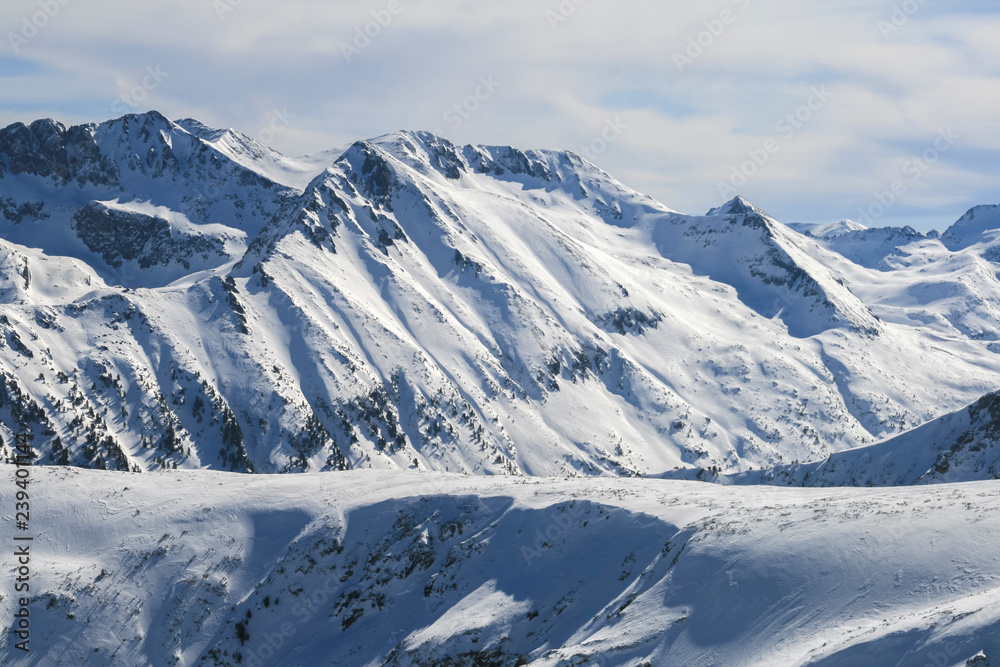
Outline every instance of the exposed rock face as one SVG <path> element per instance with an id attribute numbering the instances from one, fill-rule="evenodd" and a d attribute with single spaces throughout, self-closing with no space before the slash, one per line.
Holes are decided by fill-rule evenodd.
<path id="1" fill-rule="evenodd" d="M 198 254 L 206 262 L 211 255 L 224 256 L 224 242 L 220 239 L 201 235 L 187 234 L 173 228 L 166 219 L 106 207 L 98 202 L 91 202 L 73 216 L 74 229 L 79 237 L 92 252 L 99 253 L 108 265 L 117 268 L 124 262 L 135 262 L 142 270 L 159 265 L 165 266 L 177 262 L 186 269 L 191 269 L 191 258 Z"/>

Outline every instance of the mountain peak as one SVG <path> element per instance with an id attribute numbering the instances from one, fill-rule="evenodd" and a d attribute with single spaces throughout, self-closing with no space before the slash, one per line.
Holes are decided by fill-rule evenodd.
<path id="1" fill-rule="evenodd" d="M 227 129 L 212 128 L 197 120 L 192 118 L 174 120 L 174 124 L 182 128 L 189 133 L 210 142 L 216 141 L 221 137 L 234 130 Z"/>
<path id="2" fill-rule="evenodd" d="M 398 145 L 402 142 L 408 141 L 420 145 L 435 145 L 439 144 L 454 145 L 450 141 L 429 131 L 401 129 L 399 130 L 375 137 L 369 140 L 370 143 L 389 146 Z"/>
<path id="3" fill-rule="evenodd" d="M 178 127 L 175 123 L 158 111 L 154 110 L 150 110 L 142 113 L 129 113 L 101 124 L 111 127 L 121 124 L 127 129 L 131 124 L 137 124 L 143 128 L 157 128 L 169 130 L 173 130 Z"/>
<path id="4" fill-rule="evenodd" d="M 989 232 L 1000 230 L 1000 205 L 980 205 L 972 208 L 942 234 L 940 238 L 943 244 L 953 251 L 962 249 L 991 239 L 984 236 Z"/>
<path id="5" fill-rule="evenodd" d="M 725 215 L 749 214 L 754 213 L 763 214 L 763 212 L 741 196 L 737 196 L 720 207 L 712 208 L 706 213 L 706 217 L 715 217 Z"/>
<path id="6" fill-rule="evenodd" d="M 44 133 L 49 134 L 61 134 L 65 132 L 65 126 L 61 123 L 50 118 L 46 118 L 33 121 L 28 127 L 31 131 L 37 135 Z"/>

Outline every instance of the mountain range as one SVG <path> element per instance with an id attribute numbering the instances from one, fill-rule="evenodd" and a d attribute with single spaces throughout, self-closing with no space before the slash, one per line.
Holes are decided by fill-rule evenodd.
<path id="1" fill-rule="evenodd" d="M 785 226 L 740 197 L 702 215 L 685 215 L 629 188 L 573 153 L 486 146 L 459 146 L 424 132 L 399 132 L 308 158 L 289 159 L 239 133 L 151 113 L 69 128 L 48 119 L 0 130 L 0 431 L 8 456 L 14 431 L 36 432 L 41 462 L 111 469 L 205 468 L 231 471 L 284 472 L 367 468 L 538 475 L 683 475 L 695 469 L 731 474 L 812 461 L 886 440 L 969 405 L 1000 386 L 999 206 L 976 206 L 940 235 L 904 229 L 865 229 L 856 223 Z"/>
<path id="2" fill-rule="evenodd" d="M 3 469 L 24 486 L 0 485 L 1 505 L 31 504 L 30 528 L 30 598 L 0 591 L 0 663 L 15 665 L 359 665 L 437 667 L 756 665 L 987 667 L 1000 655 L 997 536 L 1000 525 L 1000 206 L 976 206 L 939 233 L 838 222 L 784 224 L 740 196 L 698 216 L 673 211 L 570 152 L 456 144 L 426 132 L 399 132 L 299 158 L 288 158 L 242 134 L 152 112 L 70 128 L 49 119 L 0 129 L 0 455 Z M 30 609 L 31 653 L 14 642 L 15 610 Z M 29 434 L 33 455 L 15 460 L 15 435 Z"/>

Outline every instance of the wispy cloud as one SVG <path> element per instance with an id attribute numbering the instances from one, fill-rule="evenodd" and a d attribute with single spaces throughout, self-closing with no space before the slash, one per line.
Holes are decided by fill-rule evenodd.
<path id="1" fill-rule="evenodd" d="M 720 184 L 772 138 L 781 142 L 738 191 L 784 220 L 827 220 L 856 215 L 943 126 L 963 136 L 879 222 L 947 225 L 969 205 L 999 201 L 1000 163 L 1000 10 L 991 2 L 916 0 L 803 3 L 790 0 L 713 0 L 702 3 L 654 3 L 647 0 L 513 0 L 503 3 L 420 0 L 319 1 L 203 0 L 145 3 L 120 0 L 8 0 L 0 9 L 4 50 L 0 59 L 0 123 L 52 115 L 65 122 L 95 121 L 119 115 L 124 103 L 258 134 L 282 108 L 295 117 L 273 137 L 273 148 L 297 155 L 402 128 L 440 130 L 455 141 L 581 150 L 596 139 L 612 118 L 628 127 L 592 159 L 623 180 L 678 210 L 700 212 L 720 202 Z M 826 86 L 832 97 L 789 135 L 778 123 L 804 105 L 814 86 Z M 456 125 L 447 114 L 474 94 L 481 76 L 503 83 Z M 151 84 L 150 70 L 170 73 Z M 677 53 L 691 60 L 678 68 Z M 345 58 L 345 44 L 358 50 Z"/>

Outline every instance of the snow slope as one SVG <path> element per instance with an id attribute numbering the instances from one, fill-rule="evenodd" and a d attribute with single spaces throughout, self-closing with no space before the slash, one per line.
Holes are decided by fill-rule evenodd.
<path id="1" fill-rule="evenodd" d="M 888 486 L 1000 479 L 1000 394 L 991 393 L 962 410 L 942 417 L 903 434 L 877 444 L 832 454 L 826 460 L 737 474 L 724 481 L 740 484 L 757 484 L 761 483 L 812 486 Z"/>
<path id="2" fill-rule="evenodd" d="M 892 270 L 891 264 L 897 257 L 906 255 L 905 247 L 925 240 L 926 236 L 909 227 L 884 227 L 886 228 L 861 229 L 846 231 L 842 233 L 823 236 L 818 241 L 821 245 L 842 255 L 858 265 L 884 271 Z"/>
<path id="3" fill-rule="evenodd" d="M 472 665 L 822 665 L 826 666 L 961 665 L 981 652 L 991 661 L 1000 656 L 1000 562 L 995 545 L 1000 537 L 1000 490 L 995 482 L 873 489 L 820 489 L 749 488 L 637 479 L 550 480 L 363 471 L 331 475 L 253 476 L 191 471 L 129 474 L 62 468 L 35 468 L 31 484 L 33 524 L 39 528 L 32 547 L 32 652 L 27 656 L 13 649 L 5 632 L 0 647 L 5 665 Z M 3 590 L 2 623 L 11 622 L 10 592 Z M 12 499 L 7 485 L 0 487 L 4 507 Z"/>

